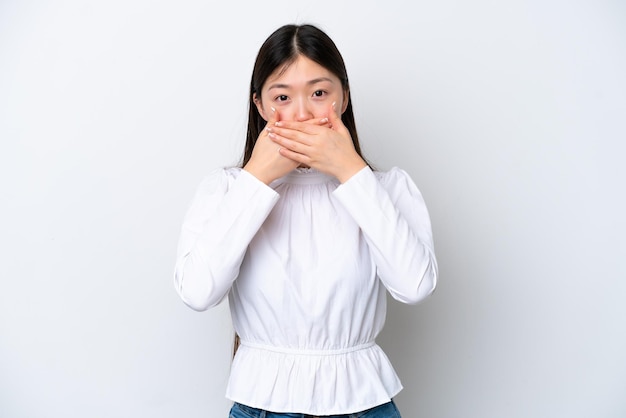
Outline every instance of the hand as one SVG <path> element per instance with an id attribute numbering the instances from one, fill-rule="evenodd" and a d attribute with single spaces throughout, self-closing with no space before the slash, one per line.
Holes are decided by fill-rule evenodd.
<path id="1" fill-rule="evenodd" d="M 337 113 L 334 102 L 326 120 L 322 119 L 316 125 L 309 122 L 285 121 L 276 121 L 273 125 L 268 123 L 269 137 L 274 143 L 282 147 L 279 151 L 280 155 L 299 164 L 308 166 L 336 177 L 342 184 L 367 165 L 355 150 L 351 136 Z"/>
<path id="2" fill-rule="evenodd" d="M 274 180 L 285 175 L 297 167 L 300 163 L 282 156 L 279 152 L 280 146 L 269 139 L 268 134 L 269 134 L 268 127 L 274 126 L 280 119 L 278 112 L 272 107 L 267 125 L 259 135 L 256 142 L 251 156 L 248 163 L 242 168 L 250 173 L 266 184 L 270 184 Z"/>

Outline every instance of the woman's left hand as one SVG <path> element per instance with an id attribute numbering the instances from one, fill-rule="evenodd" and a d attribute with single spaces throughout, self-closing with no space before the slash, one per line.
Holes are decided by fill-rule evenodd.
<path id="1" fill-rule="evenodd" d="M 268 127 L 270 139 L 282 147 L 278 150 L 281 155 L 299 163 L 336 177 L 342 184 L 368 164 L 359 156 L 354 147 L 353 142 L 348 130 L 342 122 L 334 107 L 334 103 L 328 114 L 329 125 L 323 120 L 315 120 L 319 123 L 291 121 L 280 121 Z"/>

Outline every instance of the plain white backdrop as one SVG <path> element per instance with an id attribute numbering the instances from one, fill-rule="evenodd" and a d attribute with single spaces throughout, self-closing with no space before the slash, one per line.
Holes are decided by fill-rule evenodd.
<path id="1" fill-rule="evenodd" d="M 431 298 L 414 308 L 391 302 L 386 327 L 379 341 L 393 362 L 406 388 L 396 399 L 405 418 L 621 418 L 626 416 L 626 209 L 624 157 L 626 153 L 626 8 L 621 1 L 574 0 L 444 1 L 293 1 L 212 3 L 198 0 L 0 1 L 0 415 L 4 418 L 226 417 L 230 403 L 223 397 L 230 363 L 232 330 L 226 303 L 202 314 L 191 311 L 176 297 L 172 281 L 176 245 L 183 215 L 201 178 L 212 168 L 237 163 L 242 150 L 246 119 L 247 90 L 254 57 L 262 41 L 282 23 L 316 23 L 334 39 L 346 59 L 363 150 L 378 169 L 400 166 L 414 177 L 430 209 L 441 275 L 439 288 Z"/>

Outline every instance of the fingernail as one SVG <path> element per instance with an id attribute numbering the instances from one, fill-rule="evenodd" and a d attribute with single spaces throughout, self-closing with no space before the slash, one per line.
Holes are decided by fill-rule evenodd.
<path id="1" fill-rule="evenodd" d="M 320 120 L 320 123 L 324 124 L 328 122 L 329 121 L 328 118 L 324 118 Z"/>
<path id="2" fill-rule="evenodd" d="M 277 110 L 273 107 L 269 108 L 273 111 L 271 112 L 275 112 Z"/>
<path id="3" fill-rule="evenodd" d="M 336 102 L 333 102 L 332 105 L 333 109 L 337 108 L 336 107 Z"/>

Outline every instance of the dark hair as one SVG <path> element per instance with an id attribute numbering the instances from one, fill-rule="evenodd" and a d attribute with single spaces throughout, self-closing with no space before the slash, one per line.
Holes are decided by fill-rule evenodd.
<path id="1" fill-rule="evenodd" d="M 256 58 L 250 85 L 249 100 L 249 111 L 246 141 L 242 163 L 242 167 L 246 165 L 250 158 L 257 139 L 266 122 L 259 113 L 254 101 L 255 92 L 259 99 L 264 84 L 268 78 L 277 68 L 291 64 L 301 55 L 326 68 L 340 79 L 344 91 L 348 93 L 347 106 L 341 117 L 343 123 L 349 131 L 356 151 L 362 158 L 353 112 L 347 73 L 343 59 L 335 44 L 329 36 L 317 27 L 308 24 L 300 25 L 289 24 L 279 28 L 270 35 L 261 46 Z"/>

